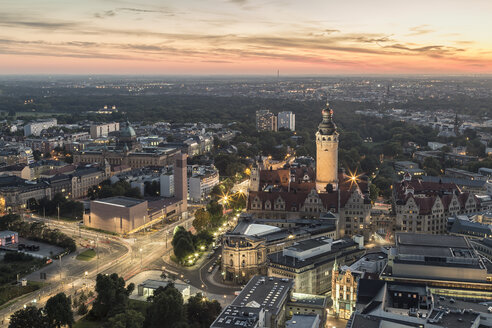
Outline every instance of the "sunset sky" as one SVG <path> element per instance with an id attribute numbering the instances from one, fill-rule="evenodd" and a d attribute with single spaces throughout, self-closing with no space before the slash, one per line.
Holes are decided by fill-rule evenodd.
<path id="1" fill-rule="evenodd" d="M 59 1 L 27 0 L 0 0 L 0 74 L 62 73 L 95 74 L 275 74 L 278 69 L 284 74 L 492 74 L 492 0 L 415 0 L 411 1 L 391 0 L 319 0 L 189 0 L 161 1 L 153 0 L 131 1 L 109 0 Z"/>

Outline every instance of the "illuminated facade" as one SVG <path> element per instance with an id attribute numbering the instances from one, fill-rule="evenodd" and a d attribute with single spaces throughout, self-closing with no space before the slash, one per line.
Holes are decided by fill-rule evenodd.
<path id="1" fill-rule="evenodd" d="M 327 185 L 332 184 L 333 189 L 337 189 L 338 183 L 338 149 L 339 135 L 336 126 L 333 121 L 333 112 L 327 103 L 326 108 L 322 111 L 323 119 L 319 125 L 316 134 L 316 190 L 319 192 L 325 192 L 327 189 Z"/>
<path id="2" fill-rule="evenodd" d="M 350 269 L 343 271 L 340 270 L 337 263 L 335 262 L 332 273 L 332 286 L 331 293 L 333 304 L 333 312 L 337 318 L 349 319 L 356 306 L 358 277 L 353 275 Z"/>

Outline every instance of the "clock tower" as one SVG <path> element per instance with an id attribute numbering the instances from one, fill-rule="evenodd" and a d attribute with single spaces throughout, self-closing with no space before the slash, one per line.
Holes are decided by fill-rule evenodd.
<path id="1" fill-rule="evenodd" d="M 323 120 L 319 125 L 316 134 L 316 190 L 319 192 L 326 192 L 328 183 L 332 185 L 334 190 L 338 189 L 338 149 L 339 135 L 337 131 L 337 128 L 333 121 L 333 113 L 327 102 L 325 110 L 323 109 L 322 114 Z"/>

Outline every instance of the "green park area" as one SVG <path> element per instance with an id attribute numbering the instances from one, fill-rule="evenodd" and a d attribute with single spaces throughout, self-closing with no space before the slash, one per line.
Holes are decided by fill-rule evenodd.
<path id="1" fill-rule="evenodd" d="M 82 261 L 90 261 L 96 257 L 96 253 L 94 249 L 88 249 L 83 252 L 77 255 L 76 259 Z"/>

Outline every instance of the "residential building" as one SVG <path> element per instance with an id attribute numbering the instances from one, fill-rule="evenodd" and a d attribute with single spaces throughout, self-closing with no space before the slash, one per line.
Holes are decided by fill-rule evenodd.
<path id="1" fill-rule="evenodd" d="M 161 174 L 160 179 L 160 195 L 163 197 L 173 197 L 174 195 L 174 176 L 172 172 L 173 171 L 166 171 Z"/>
<path id="2" fill-rule="evenodd" d="M 219 174 L 218 170 L 213 167 L 202 167 L 192 173 L 192 175 L 188 179 L 188 194 L 191 201 L 199 202 L 205 200 L 213 189 L 213 187 L 219 184 Z"/>
<path id="3" fill-rule="evenodd" d="M 268 110 L 260 110 L 256 111 L 256 127 L 258 131 L 277 131 L 277 117 L 272 113 Z"/>
<path id="4" fill-rule="evenodd" d="M 295 131 L 295 114 L 290 111 L 282 111 L 284 112 L 279 112 L 277 117 L 278 129 L 279 130 L 283 128 L 284 129 L 292 131 Z"/>
<path id="5" fill-rule="evenodd" d="M 24 164 L 31 164 L 34 162 L 33 153 L 32 149 L 23 145 L 17 144 L 10 144 L 0 148 L 0 163 L 5 163 L 5 165 Z"/>
<path id="6" fill-rule="evenodd" d="M 90 135 L 92 139 L 95 139 L 103 137 L 107 137 L 110 133 L 115 132 L 120 130 L 120 125 L 117 121 L 112 123 L 100 124 L 95 124 L 90 126 Z"/>
<path id="7" fill-rule="evenodd" d="M 16 176 L 23 179 L 27 180 L 31 180 L 31 170 L 28 164 L 16 164 L 12 165 L 0 167 L 0 176 Z"/>
<path id="8" fill-rule="evenodd" d="M 24 126 L 24 136 L 28 137 L 32 135 L 36 136 L 40 136 L 41 132 L 51 127 L 53 127 L 57 125 L 57 119 L 55 118 L 50 118 L 52 119 L 48 119 L 35 122 L 32 122 Z"/>

